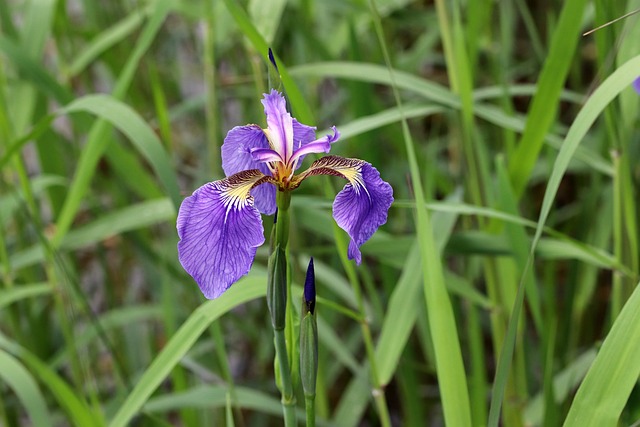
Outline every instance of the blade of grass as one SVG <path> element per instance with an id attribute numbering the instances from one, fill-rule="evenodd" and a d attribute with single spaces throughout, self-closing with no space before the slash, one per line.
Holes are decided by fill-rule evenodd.
<path id="1" fill-rule="evenodd" d="M 14 288 L 0 290 L 0 309 L 15 302 L 28 298 L 50 294 L 52 291 L 52 287 L 47 283 L 37 283 L 39 284 L 20 285 Z"/>
<path id="2" fill-rule="evenodd" d="M 135 111 L 126 104 L 108 95 L 90 95 L 77 99 L 62 109 L 63 113 L 70 113 L 83 111 L 91 113 L 109 122 L 121 131 L 128 137 L 135 147 L 147 160 L 164 186 L 177 211 L 182 200 L 178 188 L 177 177 L 169 157 L 157 135 Z"/>
<path id="3" fill-rule="evenodd" d="M 223 0 L 228 10 L 245 36 L 249 39 L 254 47 L 260 54 L 265 59 L 265 63 L 269 63 L 268 52 L 270 46 L 253 24 L 249 17 L 236 0 Z M 287 96 L 295 113 L 295 117 L 302 123 L 314 123 L 313 115 L 308 105 L 304 100 L 302 94 L 289 73 L 286 66 L 280 60 L 274 51 L 274 56 L 284 85 L 287 91 Z"/>
<path id="4" fill-rule="evenodd" d="M 78 427 L 91 426 L 104 426 L 104 419 L 97 414 L 92 412 L 87 405 L 68 384 L 47 364 L 25 349 L 7 340 L 4 336 L 0 335 L 0 346 L 21 359 L 36 375 L 39 381 L 49 388 L 55 398 L 68 415 L 73 424 Z"/>
<path id="5" fill-rule="evenodd" d="M 67 80 L 78 75 L 93 61 L 103 53 L 125 39 L 138 29 L 152 10 L 151 7 L 146 7 L 140 10 L 136 10 L 128 14 L 121 20 L 112 26 L 102 31 L 79 52 L 74 56 L 73 60 L 66 70 Z"/>
<path id="6" fill-rule="evenodd" d="M 351 79 L 368 82 L 389 85 L 393 84 L 385 67 L 373 64 L 346 62 L 334 61 L 336 62 L 321 62 L 293 67 L 290 72 L 294 76 L 316 76 Z M 441 105 L 455 109 L 461 109 L 462 105 L 458 97 L 444 87 L 440 85 L 406 72 L 399 71 L 393 70 L 398 88 L 417 94 Z M 478 117 L 509 130 L 521 131 L 525 128 L 526 122 L 524 116 L 510 115 L 492 105 L 486 103 L 476 102 L 473 107 L 473 113 Z M 597 153 L 584 147 L 579 147 L 580 159 L 592 167 L 605 173 L 612 175 L 613 171 L 610 162 L 606 161 Z M 559 141 L 558 136 L 545 131 L 545 140 L 555 147 Z"/>
<path id="7" fill-rule="evenodd" d="M 586 0 L 569 0 L 564 3 L 558 23 L 554 31 L 548 55 L 538 81 L 538 90 L 532 101 L 527 118 L 526 127 L 513 157 L 509 162 L 509 170 L 515 195 L 519 198 L 525 187 L 537 159 L 546 135 L 555 119 L 558 105 L 558 100 L 570 67 L 573 61 L 574 53 L 578 44 Z"/>
<path id="8" fill-rule="evenodd" d="M 51 416 L 47 408 L 46 401 L 32 376 L 24 366 L 14 357 L 5 351 L 0 349 L 0 377 L 15 393 L 23 404 L 28 416 L 34 425 L 46 427 L 53 426 Z"/>
<path id="9" fill-rule="evenodd" d="M 85 147 L 82 151 L 70 189 L 59 216 L 57 220 L 55 233 L 51 240 L 54 247 L 59 245 L 68 231 L 74 219 L 82 201 L 89 187 L 92 178 L 95 172 L 97 163 L 108 145 L 110 128 L 105 121 L 99 120 L 92 127 Z M 142 57 L 151 45 L 167 16 L 174 4 L 174 0 L 160 0 L 154 4 L 155 8 L 143 30 L 124 68 L 121 72 L 112 94 L 115 99 L 123 99 L 132 81 L 135 72 Z"/>
<path id="10" fill-rule="evenodd" d="M 578 390 L 563 426 L 571 427 L 608 426 L 617 426 L 619 418 L 635 385 L 640 374 L 640 316 L 640 286 L 636 285 L 634 292 L 626 303 L 613 325 L 588 372 Z"/>
<path id="11" fill-rule="evenodd" d="M 628 61 L 607 78 L 594 92 L 577 116 L 570 128 L 564 143 L 554 163 L 545 193 L 539 218 L 529 256 L 528 266 L 530 269 L 533 261 L 533 254 L 538 244 L 545 223 L 548 217 L 562 178 L 574 153 L 585 135 L 606 106 L 623 90 L 629 88 L 631 84 L 637 77 L 640 66 L 640 55 Z M 506 375 L 511 359 L 515 335 L 516 321 L 519 317 L 522 306 L 523 293 L 523 281 L 519 286 L 517 299 L 513 309 L 507 335 L 512 335 L 510 348 L 505 348 L 497 369 L 489 421 L 489 426 L 497 426 L 499 409 L 502 399 L 506 382 Z"/>
<path id="12" fill-rule="evenodd" d="M 220 298 L 205 303 L 195 310 L 170 340 L 164 348 L 154 359 L 118 410 L 109 424 L 109 427 L 124 427 L 129 424 L 132 419 L 151 395 L 168 375 L 174 367 L 193 345 L 201 334 L 208 328 L 211 323 L 230 310 L 248 301 L 265 295 L 266 276 L 248 276 L 239 281 Z"/>
<path id="13" fill-rule="evenodd" d="M 414 326 L 419 310 L 422 274 L 420 266 L 422 259 L 418 242 L 414 242 L 408 254 L 399 279 L 389 300 L 387 314 L 384 318 L 376 348 L 376 359 L 382 384 L 387 384 L 393 376 L 410 334 Z M 442 252 L 457 220 L 457 214 L 447 214 L 441 213 L 433 216 L 433 232 L 437 239 L 437 246 L 440 253 Z M 454 199 L 459 199 L 461 194 L 455 194 Z"/>
<path id="14" fill-rule="evenodd" d="M 416 202 L 416 221 L 417 235 L 420 245 L 423 267 L 423 287 L 435 353 L 438 381 L 446 425 L 465 426 L 471 425 L 470 405 L 466 377 L 454 314 L 444 281 L 440 253 L 435 242 L 430 215 L 424 206 L 425 199 L 419 167 L 412 137 L 405 117 L 401 121 L 405 146 L 407 152 Z M 380 47 L 384 56 L 397 106 L 402 110 L 402 105 L 391 62 L 386 45 L 380 18 L 374 0 L 370 0 L 370 8 Z"/>

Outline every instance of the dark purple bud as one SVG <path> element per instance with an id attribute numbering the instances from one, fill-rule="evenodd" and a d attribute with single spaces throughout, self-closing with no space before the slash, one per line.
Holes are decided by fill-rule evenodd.
<path id="1" fill-rule="evenodd" d="M 268 57 L 270 61 L 273 65 L 275 67 L 276 71 L 278 71 L 278 67 L 275 60 L 271 47 L 270 49 L 269 47 L 268 52 Z"/>
<path id="2" fill-rule="evenodd" d="M 315 280 L 314 266 L 313 262 L 313 258 L 311 256 L 309 263 L 307 271 L 305 283 L 304 288 L 304 302 L 306 306 L 307 312 L 313 314 L 314 312 L 316 299 Z"/>

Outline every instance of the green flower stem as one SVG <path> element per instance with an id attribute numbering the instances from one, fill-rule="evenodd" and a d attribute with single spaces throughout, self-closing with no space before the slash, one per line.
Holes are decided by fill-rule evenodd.
<path id="1" fill-rule="evenodd" d="M 306 419 L 306 427 L 315 427 L 315 396 L 305 396 Z"/>
<path id="2" fill-rule="evenodd" d="M 274 240 L 271 245 L 272 251 L 269 264 L 270 282 L 269 286 L 273 288 L 268 295 L 275 340 L 275 348 L 280 374 L 282 402 L 285 426 L 292 427 L 296 425 L 295 402 L 285 335 L 285 326 L 283 321 L 287 316 L 280 311 L 286 310 L 287 268 L 288 264 L 286 248 L 288 244 L 289 230 L 289 217 L 290 193 L 278 191 L 276 199 L 278 209 L 275 234 L 271 236 Z"/>
<path id="3" fill-rule="evenodd" d="M 315 406 L 316 386 L 318 359 L 318 346 L 317 325 L 315 315 L 308 311 L 301 320 L 300 325 L 300 370 L 301 378 L 305 399 L 305 404 L 307 427 L 311 427 L 315 425 Z"/>
<path id="4" fill-rule="evenodd" d="M 288 243 L 289 233 L 289 211 L 291 196 L 290 192 L 277 191 L 276 203 L 278 208 L 277 215 L 275 243 L 277 245 L 279 244 L 282 249 L 286 251 Z"/>

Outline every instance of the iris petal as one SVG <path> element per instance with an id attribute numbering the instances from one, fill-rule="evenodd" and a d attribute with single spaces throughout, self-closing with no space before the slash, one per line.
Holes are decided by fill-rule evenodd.
<path id="1" fill-rule="evenodd" d="M 340 138 L 340 134 L 337 130 L 335 126 L 332 127 L 333 135 L 327 135 L 316 140 L 308 142 L 304 144 L 298 149 L 294 151 L 292 158 L 293 160 L 298 159 L 298 164 L 300 164 L 305 155 L 313 153 L 329 153 L 332 143 L 336 141 Z"/>
<path id="2" fill-rule="evenodd" d="M 316 127 L 309 126 L 301 123 L 299 123 L 294 117 L 293 122 L 294 153 L 302 147 L 309 143 L 316 141 Z M 297 164 L 296 169 L 300 166 L 305 156 L 303 155 L 299 157 Z"/>
<path id="3" fill-rule="evenodd" d="M 230 176 L 239 172 L 252 169 L 259 169 L 264 175 L 271 175 L 267 165 L 259 161 L 255 160 L 252 154 L 252 150 L 259 149 L 269 149 L 269 143 L 263 130 L 257 125 L 253 125 L 239 126 L 235 127 L 228 132 L 221 149 L 222 161 L 222 166 L 226 176 Z M 262 186 L 254 189 L 251 193 L 255 199 L 255 207 L 262 213 L 270 215 L 274 213 L 276 208 L 275 197 L 275 189 L 271 186 Z"/>
<path id="4" fill-rule="evenodd" d="M 367 162 L 357 159 L 350 159 L 337 156 L 326 156 L 314 162 L 309 169 L 295 178 L 295 187 L 308 176 L 321 174 L 328 175 L 340 176 L 350 181 L 337 195 L 333 204 L 333 215 L 338 225 L 348 233 L 351 239 L 348 252 L 348 259 L 355 259 L 357 264 L 361 264 L 361 254 L 359 247 L 371 237 L 380 226 L 386 223 L 388 210 L 394 199 L 392 187 L 386 182 L 382 180 L 377 169 Z"/>
<path id="5" fill-rule="evenodd" d="M 184 200 L 180 207 L 177 220 L 177 229 L 180 240 L 178 244 L 179 259 L 184 269 L 195 279 L 206 298 L 213 299 L 218 297 L 242 276 L 248 273 L 258 248 L 264 241 L 263 227 L 260 215 L 250 194 L 252 188 L 266 182 L 273 182 L 271 178 L 254 169 L 238 173 L 222 180 L 205 184 Z"/>
<path id="6" fill-rule="evenodd" d="M 633 85 L 634 90 L 639 94 L 640 94 L 640 77 L 639 77 L 634 80 Z"/>
<path id="7" fill-rule="evenodd" d="M 269 94 L 265 94 L 262 104 L 263 104 L 267 122 L 269 139 L 273 145 L 271 148 L 278 152 L 285 161 L 292 155 L 294 146 L 293 145 L 294 138 L 293 129 L 293 120 L 290 114 L 286 109 L 286 102 L 283 96 L 274 89 Z"/>

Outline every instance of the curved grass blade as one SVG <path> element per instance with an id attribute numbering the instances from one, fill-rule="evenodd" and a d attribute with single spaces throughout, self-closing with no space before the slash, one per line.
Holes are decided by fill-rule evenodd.
<path id="1" fill-rule="evenodd" d="M 228 10 L 245 36 L 248 38 L 256 50 L 264 57 L 266 61 L 269 61 L 268 54 L 270 46 L 253 24 L 245 10 L 240 6 L 236 0 L 223 0 Z M 289 73 L 287 69 L 282 62 L 278 60 L 277 55 L 273 55 L 276 63 L 282 82 L 286 89 L 288 98 L 292 106 L 295 111 L 295 115 L 301 123 L 314 123 L 313 115 L 308 105 L 303 98 L 302 94 Z"/>
<path id="2" fill-rule="evenodd" d="M 4 348 L 23 360 L 23 361 L 37 377 L 39 381 L 49 388 L 55 398 L 68 415 L 73 424 L 78 427 L 90 426 L 100 426 L 104 425 L 104 419 L 97 418 L 97 414 L 92 412 L 83 400 L 79 398 L 71 387 L 47 364 L 25 349 L 9 341 L 4 337 L 0 335 L 0 347 Z M 33 425 L 41 425 L 37 423 Z"/>
<path id="3" fill-rule="evenodd" d="M 379 339 L 376 346 L 376 357 L 381 383 L 386 384 L 391 380 L 405 347 L 411 331 L 414 327 L 422 300 L 421 295 L 421 260 L 419 242 L 414 242 L 410 249 L 400 277 L 390 298 L 386 316 L 383 321 Z M 438 253 L 442 253 L 458 217 L 457 213 L 441 213 L 433 215 L 433 232 L 437 239 Z M 449 201 L 459 201 L 461 194 L 457 192 Z"/>
<path id="4" fill-rule="evenodd" d="M 528 268 L 532 266 L 535 250 L 539 241 L 563 176 L 567 169 L 570 161 L 587 132 L 608 104 L 623 90 L 629 88 L 633 81 L 637 78 L 640 67 L 640 54 L 625 63 L 603 82 L 594 92 L 576 118 L 571 126 L 554 164 L 545 193 L 539 218 L 529 255 Z M 524 294 L 523 289 L 523 283 L 520 283 L 517 298 L 511 315 L 504 347 L 498 365 L 497 369 L 489 421 L 490 426 L 498 425 L 499 409 L 501 404 L 514 345 L 517 321 L 520 316 Z"/>
<path id="5" fill-rule="evenodd" d="M 138 29 L 145 18 L 151 11 L 151 7 L 145 7 L 143 10 L 129 14 L 123 19 L 99 34 L 80 52 L 76 55 L 68 69 L 66 70 L 67 78 L 72 78 L 79 74 L 96 58 L 104 52 L 118 43 Z"/>
<path id="6" fill-rule="evenodd" d="M 565 2 L 555 30 L 548 55 L 538 81 L 538 90 L 532 101 L 527 118 L 526 127 L 513 157 L 509 163 L 509 169 L 512 185 L 516 198 L 520 197 L 530 176 L 543 144 L 545 136 L 555 120 L 559 98 L 564 85 L 565 78 L 573 61 L 573 55 L 578 44 L 580 28 L 584 11 L 586 0 L 572 0 Z"/>
<path id="7" fill-rule="evenodd" d="M 414 142 L 405 117 L 401 120 L 404 143 L 409 163 L 416 204 L 416 227 L 422 261 L 423 288 L 429 321 L 429 326 L 434 349 L 438 382 L 445 421 L 448 425 L 463 426 L 471 424 L 469 395 L 456 321 L 444 278 L 442 261 L 433 231 L 431 217 L 425 206 L 425 197 Z M 375 29 L 384 58 L 396 105 L 402 110 L 402 103 L 390 57 L 386 46 L 381 22 L 374 0 L 369 1 Z"/>
<path id="8" fill-rule="evenodd" d="M 541 235 L 562 179 L 571 159 L 576 151 L 580 143 L 590 128 L 608 104 L 622 91 L 629 88 L 634 80 L 638 77 L 638 70 L 640 70 L 640 54 L 628 61 L 620 67 L 597 88 L 579 113 L 571 126 L 553 166 L 552 171 L 545 193 L 532 247 L 534 249 Z"/>
<path id="9" fill-rule="evenodd" d="M 15 393 L 23 404 L 30 419 L 35 426 L 41 426 L 45 427 L 53 425 L 44 397 L 40 391 L 35 380 L 25 367 L 14 357 L 5 351 L 0 349 L 0 377 Z"/>
<path id="10" fill-rule="evenodd" d="M 39 284 L 20 285 L 13 288 L 4 289 L 0 291 L 0 309 L 15 302 L 24 299 L 36 296 L 47 295 L 52 292 L 52 286 L 47 283 L 37 283 Z"/>
<path id="11" fill-rule="evenodd" d="M 108 95 L 99 94 L 95 95 L 89 95 L 76 100 L 62 109 L 63 113 L 69 113 L 83 111 L 88 112 L 108 121 L 127 136 L 137 149 L 147 160 L 154 170 L 167 191 L 177 211 L 181 202 L 177 181 L 177 177 L 170 159 L 161 142 L 155 133 L 144 120 L 140 117 L 138 113 L 126 104 Z"/>
<path id="12" fill-rule="evenodd" d="M 142 202 L 106 214 L 92 222 L 71 231 L 66 235 L 61 244 L 61 248 L 65 250 L 75 250 L 101 241 L 109 237 L 131 230 L 143 228 L 155 224 L 175 219 L 175 207 L 169 199 L 164 198 Z M 36 245 L 10 256 L 12 266 L 16 269 L 27 267 L 43 260 L 44 252 L 42 245 Z"/>
<path id="13" fill-rule="evenodd" d="M 60 103 L 65 104 L 69 102 L 73 99 L 72 93 L 62 86 L 35 60 L 28 56 L 24 50 L 8 38 L 0 36 L 0 49 L 8 58 L 13 65 L 20 71 L 23 78 L 29 80 L 36 87 L 46 94 L 50 96 Z"/>
<path id="14" fill-rule="evenodd" d="M 79 159 L 74 178 L 57 220 L 55 233 L 51 240 L 53 246 L 57 247 L 70 228 L 95 172 L 98 162 L 108 145 L 110 128 L 105 121 L 99 120 L 92 127 L 86 144 Z M 119 99 L 124 97 L 133 79 L 134 74 L 142 57 L 151 45 L 174 4 L 174 0 L 159 0 L 154 5 L 154 9 L 123 69 L 120 72 L 118 80 L 112 94 L 114 98 Z"/>
<path id="15" fill-rule="evenodd" d="M 230 310 L 248 301 L 266 295 L 266 275 L 246 277 L 237 282 L 220 298 L 206 302 L 196 309 L 175 334 L 171 338 L 163 350 L 157 355 L 119 409 L 109 424 L 109 427 L 124 427 L 128 425 L 150 396 L 165 379 L 211 323 Z"/>
<path id="16" fill-rule="evenodd" d="M 351 79 L 358 81 L 383 84 L 391 86 L 392 82 L 387 68 L 379 65 L 362 63 L 336 61 L 334 62 L 321 62 L 292 67 L 291 74 L 295 76 L 315 76 Z M 392 69 L 397 87 L 419 95 L 429 100 L 453 109 L 461 109 L 462 105 L 458 97 L 445 87 L 409 73 Z M 520 132 L 524 130 L 526 122 L 524 116 L 513 116 L 492 105 L 485 103 L 476 102 L 473 106 L 473 112 L 476 116 L 505 129 Z M 579 147 L 576 158 L 584 162 L 593 168 L 609 175 L 613 175 L 613 169 L 610 163 L 606 161 L 597 153 L 584 147 Z M 545 133 L 545 140 L 555 147 L 559 141 L 559 136 L 551 133 Z"/>
<path id="17" fill-rule="evenodd" d="M 579 388 L 564 424 L 567 427 L 588 427 L 617 426 L 619 418 L 636 383 L 640 374 L 640 306 L 640 284 L 637 284 L 633 293 L 623 308 L 606 337 L 592 365 Z"/>

